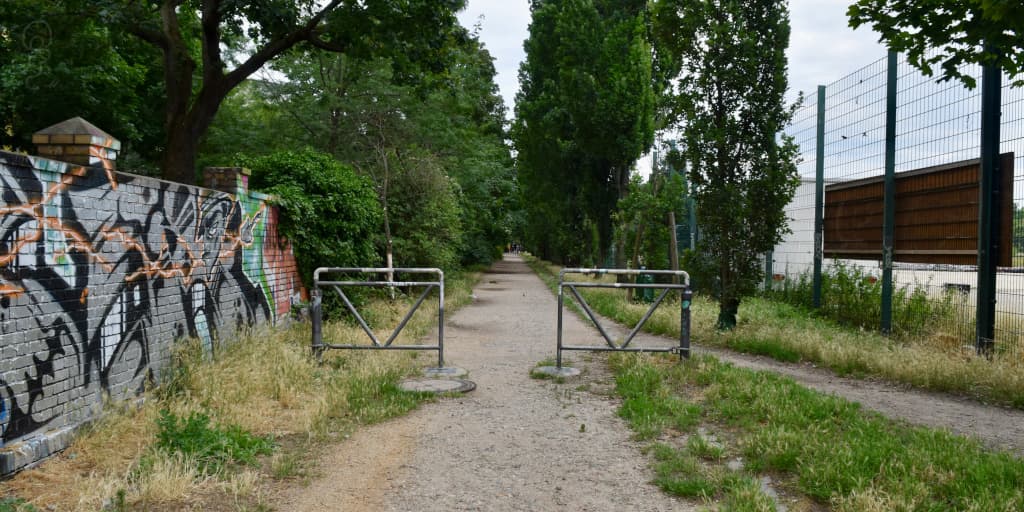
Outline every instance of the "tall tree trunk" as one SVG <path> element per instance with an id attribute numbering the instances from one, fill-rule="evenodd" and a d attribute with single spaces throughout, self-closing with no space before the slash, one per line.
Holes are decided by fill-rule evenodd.
<path id="1" fill-rule="evenodd" d="M 167 145 L 163 158 L 163 177 L 168 180 L 186 184 L 196 184 L 196 170 L 195 165 L 200 139 L 210 126 L 226 93 L 221 91 L 217 84 L 210 84 L 200 93 L 194 105 L 187 111 L 180 110 L 168 113 L 166 126 Z"/>
<path id="2" fill-rule="evenodd" d="M 723 299 L 719 301 L 719 313 L 717 321 L 717 328 L 721 330 L 732 330 L 737 324 L 737 319 L 738 309 L 740 302 L 740 298 L 733 298 L 725 299 L 723 296 Z"/>
<path id="3" fill-rule="evenodd" d="M 193 140 L 186 130 L 177 129 L 167 131 L 167 145 L 163 157 L 163 178 L 170 181 L 191 185 L 196 183 L 195 162 L 197 150 L 197 141 Z"/>
<path id="4" fill-rule="evenodd" d="M 719 264 L 719 312 L 716 327 L 721 330 L 731 330 L 736 326 L 738 309 L 741 301 L 736 284 L 737 276 L 733 268 L 735 263 L 729 253 L 729 249 L 724 249 Z"/>

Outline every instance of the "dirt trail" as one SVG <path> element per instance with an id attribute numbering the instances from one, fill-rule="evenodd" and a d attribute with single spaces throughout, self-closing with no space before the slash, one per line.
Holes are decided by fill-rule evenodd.
<path id="1" fill-rule="evenodd" d="M 560 510 L 585 511 L 629 510 L 644 511 L 691 510 L 694 505 L 665 495 L 648 482 L 653 478 L 646 459 L 625 423 L 615 416 L 616 401 L 604 394 L 576 390 L 578 383 L 557 384 L 529 378 L 529 370 L 542 360 L 554 356 L 555 314 L 556 301 L 552 294 L 517 256 L 494 265 L 475 290 L 475 302 L 455 313 L 446 322 L 445 343 L 447 364 L 467 369 L 478 389 L 462 397 L 433 403 L 409 415 L 363 430 L 321 456 L 320 476 L 307 487 L 293 489 L 272 504 L 277 510 L 342 511 L 436 511 L 463 510 L 512 511 Z M 578 340 L 598 341 L 599 335 L 572 315 L 565 315 L 566 335 Z M 578 367 L 586 368 L 583 382 L 608 382 L 600 364 L 587 365 L 585 355 L 573 355 Z"/>

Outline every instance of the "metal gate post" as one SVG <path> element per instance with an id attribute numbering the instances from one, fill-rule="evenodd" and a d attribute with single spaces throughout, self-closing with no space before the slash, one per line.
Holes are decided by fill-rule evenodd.
<path id="1" fill-rule="evenodd" d="M 680 359 L 690 359 L 690 330 L 692 294 L 692 290 L 688 288 L 681 292 L 680 331 Z"/>
<path id="2" fill-rule="evenodd" d="M 322 312 L 321 295 L 320 290 L 314 287 L 312 294 L 312 299 L 310 307 L 310 313 L 312 328 L 312 341 L 311 346 L 314 356 L 320 359 L 324 349 L 322 334 Z"/>
<path id="3" fill-rule="evenodd" d="M 444 272 L 438 269 L 439 281 L 439 311 L 438 316 L 439 320 L 438 327 L 438 369 L 442 369 L 445 368 L 444 361 L 444 300 L 445 295 L 444 282 Z"/>
<path id="4" fill-rule="evenodd" d="M 556 368 L 561 369 L 562 367 L 562 350 L 563 310 L 564 301 L 562 280 L 560 276 L 559 281 L 557 299 L 557 338 L 556 361 Z"/>

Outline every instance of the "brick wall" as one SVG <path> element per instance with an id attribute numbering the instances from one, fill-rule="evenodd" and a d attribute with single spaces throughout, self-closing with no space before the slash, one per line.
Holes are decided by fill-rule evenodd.
<path id="1" fill-rule="evenodd" d="M 209 351 L 238 328 L 285 318 L 301 286 L 291 250 L 277 236 L 277 213 L 262 194 L 244 191 L 244 176 L 238 174 L 236 194 L 166 182 L 160 180 L 0 151 L 0 412 L 0 475 L 12 472 L 64 448 L 75 426 L 96 416 L 105 395 L 116 401 L 133 397 L 149 382 L 158 382 L 168 363 L 172 341 L 185 336 L 200 338 Z"/>

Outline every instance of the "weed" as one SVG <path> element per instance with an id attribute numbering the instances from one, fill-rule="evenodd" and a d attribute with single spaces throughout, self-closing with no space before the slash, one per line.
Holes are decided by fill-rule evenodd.
<path id="1" fill-rule="evenodd" d="M 721 444 L 711 441 L 703 435 L 691 435 L 687 440 L 686 449 L 693 455 L 702 459 L 709 460 L 720 460 L 724 458 L 725 454 L 725 449 Z"/>
<path id="2" fill-rule="evenodd" d="M 773 499 L 764 493 L 758 480 L 748 477 L 741 477 L 731 484 L 725 494 L 724 499 L 721 505 L 721 510 L 733 512 L 773 512 L 777 509 Z"/>
<path id="3" fill-rule="evenodd" d="M 180 418 L 167 410 L 161 410 L 159 420 L 156 447 L 172 453 L 179 452 L 187 456 L 194 457 L 205 474 L 218 474 L 229 464 L 254 464 L 257 456 L 270 454 L 274 445 L 271 437 L 256 436 L 235 425 L 230 425 L 223 427 L 211 426 L 209 416 L 195 411 L 186 418 Z"/>
<path id="4" fill-rule="evenodd" d="M 298 478 L 306 476 L 307 472 L 303 463 L 305 453 L 298 451 L 282 453 L 275 454 L 270 463 L 270 467 L 272 476 L 277 479 Z"/>

